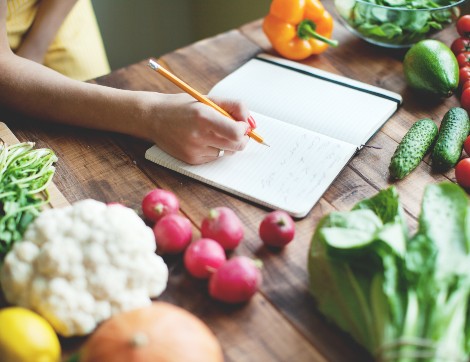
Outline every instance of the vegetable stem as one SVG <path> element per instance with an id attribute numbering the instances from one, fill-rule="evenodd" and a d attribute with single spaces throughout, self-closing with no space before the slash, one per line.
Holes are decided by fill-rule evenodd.
<path id="1" fill-rule="evenodd" d="M 307 19 L 298 24 L 297 33 L 299 37 L 300 38 L 305 40 L 310 38 L 314 38 L 321 41 L 326 43 L 331 46 L 336 47 L 338 46 L 338 41 L 331 39 L 328 38 L 316 32 L 316 24 L 312 21 L 308 19 Z"/>
<path id="2" fill-rule="evenodd" d="M 149 339 L 147 335 L 143 332 L 137 332 L 132 336 L 131 343 L 132 347 L 138 348 L 146 346 L 149 344 Z"/>

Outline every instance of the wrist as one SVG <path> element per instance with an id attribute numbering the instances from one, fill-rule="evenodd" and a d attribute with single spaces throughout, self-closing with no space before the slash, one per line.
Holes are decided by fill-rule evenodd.
<path id="1" fill-rule="evenodd" d="M 134 135 L 139 138 L 154 142 L 155 136 L 161 133 L 161 128 L 163 123 L 161 117 L 161 106 L 163 103 L 164 94 L 153 92 L 137 91 L 133 91 L 131 96 L 133 99 L 133 105 L 130 109 L 134 109 L 133 118 L 133 122 L 134 126 L 130 126 L 134 131 Z"/>

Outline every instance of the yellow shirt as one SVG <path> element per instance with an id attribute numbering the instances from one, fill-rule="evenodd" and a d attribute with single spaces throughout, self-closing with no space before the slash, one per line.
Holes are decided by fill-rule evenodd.
<path id="1" fill-rule="evenodd" d="M 48 49 L 43 64 L 72 78 L 80 80 L 88 80 L 109 73 L 110 69 L 93 9 L 90 0 L 79 0 L 64 21 L 55 38 Z M 10 46 L 14 52 L 19 46 L 24 35 L 32 25 L 37 11 L 39 0 L 7 0 L 7 32 Z"/>

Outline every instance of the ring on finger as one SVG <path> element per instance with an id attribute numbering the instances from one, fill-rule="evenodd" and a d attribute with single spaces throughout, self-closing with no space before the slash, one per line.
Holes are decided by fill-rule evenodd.
<path id="1" fill-rule="evenodd" d="M 223 157 L 225 152 L 225 150 L 223 149 L 219 149 L 218 152 L 217 158 Z"/>

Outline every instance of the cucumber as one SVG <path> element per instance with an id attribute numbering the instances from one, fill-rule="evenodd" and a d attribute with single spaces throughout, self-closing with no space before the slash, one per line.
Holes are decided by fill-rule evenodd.
<path id="1" fill-rule="evenodd" d="M 392 155 L 390 166 L 389 165 L 390 176 L 395 179 L 402 179 L 417 167 L 431 147 L 435 140 L 438 134 L 438 126 L 430 119 L 425 118 L 415 122 L 405 135 L 397 147 L 393 156 Z"/>
<path id="2" fill-rule="evenodd" d="M 441 171 L 445 171 L 455 166 L 461 156 L 464 142 L 470 131 L 470 122 L 468 114 L 463 108 L 455 107 L 449 110 L 444 116 L 440 126 L 439 135 L 431 157 L 432 157 L 432 165 L 434 169 Z"/>

